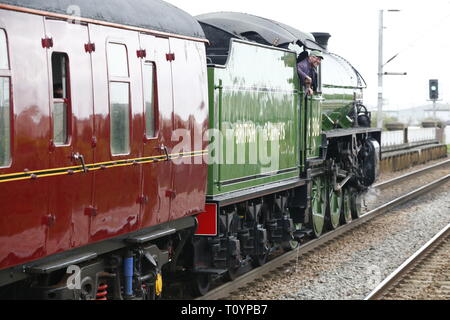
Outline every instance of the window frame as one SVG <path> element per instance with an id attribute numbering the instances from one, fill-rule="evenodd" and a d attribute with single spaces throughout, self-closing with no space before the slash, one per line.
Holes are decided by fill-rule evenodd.
<path id="1" fill-rule="evenodd" d="M 108 117 L 109 119 L 108 123 L 109 129 L 109 144 L 110 142 L 109 151 L 111 157 L 123 157 L 127 156 L 131 154 L 132 146 L 132 91 L 130 65 L 129 50 L 127 45 L 124 40 L 108 39 L 106 46 L 106 57 L 107 59 L 106 64 L 108 79 L 108 83 L 107 87 L 108 91 L 108 107 L 109 113 Z M 111 83 L 127 83 L 129 87 L 128 122 L 129 120 L 128 145 L 129 147 L 127 152 L 118 154 L 113 153 L 112 136 L 112 116 L 111 93 Z M 128 77 L 116 76 L 111 75 L 110 64 L 110 60 L 111 56 L 109 52 L 109 48 L 110 44 L 121 45 L 125 47 L 126 53 L 126 61 L 128 73 Z"/>
<path id="2" fill-rule="evenodd" d="M 4 164 L 0 164 L 0 168 L 11 168 L 13 161 L 13 157 L 14 151 L 13 153 L 14 139 L 14 109 L 13 88 L 11 66 L 11 58 L 9 48 L 9 40 L 7 31 L 3 28 L 0 28 L 0 32 L 3 32 L 5 36 L 6 49 L 6 53 L 8 61 L 8 69 L 0 69 L 0 78 L 8 78 L 9 82 L 9 121 L 10 125 L 9 140 L 9 147 L 8 162 Z"/>
<path id="3" fill-rule="evenodd" d="M 51 84 L 52 82 L 51 91 L 51 99 L 52 103 L 51 106 L 51 123 L 52 137 L 53 145 L 57 148 L 66 147 L 72 145 L 72 127 L 73 129 L 72 121 L 73 117 L 72 110 L 71 80 L 70 71 L 70 60 L 69 56 L 67 52 L 57 51 L 53 51 L 50 58 L 51 62 Z M 54 88 L 53 67 L 53 57 L 55 54 L 64 55 L 66 59 L 65 64 L 65 70 L 66 94 L 66 98 L 55 98 Z M 59 144 L 55 144 L 55 128 L 54 124 L 55 118 L 54 116 L 55 106 L 56 103 L 61 103 L 66 104 L 66 133 L 67 135 L 65 143 Z"/>
<path id="4" fill-rule="evenodd" d="M 322 72 L 323 68 L 321 63 L 318 67 L 317 74 L 317 94 L 320 95 L 322 94 Z"/>
<path id="5" fill-rule="evenodd" d="M 123 41 L 111 39 L 107 42 L 106 48 L 107 54 L 107 60 L 108 78 L 111 79 L 130 79 L 131 75 L 130 74 L 130 69 L 129 52 L 128 47 Z M 128 76 L 116 76 L 111 74 L 112 72 L 110 68 L 110 64 L 111 54 L 109 49 L 111 45 L 117 45 L 122 46 L 125 48 L 126 58 L 127 72 Z"/>
<path id="6" fill-rule="evenodd" d="M 159 113 L 158 85 L 157 76 L 157 70 L 156 61 L 146 60 L 142 62 L 142 79 L 143 101 L 144 127 L 144 137 L 145 141 L 149 141 L 158 139 L 159 135 L 160 128 Z M 152 95 L 153 101 L 153 107 L 154 133 L 153 137 L 148 135 L 147 121 L 146 98 L 146 84 L 146 80 L 144 77 L 144 69 L 146 65 L 152 65 L 152 73 L 153 79 L 152 83 L 153 97 Z"/>
<path id="7" fill-rule="evenodd" d="M 10 71 L 11 69 L 11 64 L 9 52 L 9 46 L 8 35 L 5 29 L 0 27 L 0 32 L 3 32 L 5 36 L 6 52 L 6 56 L 8 60 L 8 65 L 7 69 L 1 69 L 0 67 L 0 71 Z"/>
<path id="8" fill-rule="evenodd" d="M 110 151 L 112 156 L 115 157 L 125 156 L 130 155 L 131 151 L 131 140 L 132 142 L 131 135 L 131 115 L 131 85 L 129 82 L 123 81 L 109 81 L 109 115 L 110 137 Z M 112 113 L 111 92 L 112 84 L 126 84 L 128 87 L 128 108 L 127 112 L 128 118 L 128 145 L 127 152 L 123 153 L 113 153 L 113 131 L 111 130 L 112 126 L 112 120 L 113 122 Z"/>

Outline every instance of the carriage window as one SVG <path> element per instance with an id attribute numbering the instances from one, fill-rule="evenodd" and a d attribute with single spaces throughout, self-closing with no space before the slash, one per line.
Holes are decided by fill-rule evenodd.
<path id="1" fill-rule="evenodd" d="M 8 77 L 0 77 L 0 167 L 7 166 L 9 165 L 10 161 L 11 130 L 10 125 L 10 81 Z"/>
<path id="2" fill-rule="evenodd" d="M 0 69 L 3 70 L 8 70 L 9 68 L 9 60 L 8 56 L 7 43 L 6 34 L 4 30 L 0 29 Z"/>
<path id="3" fill-rule="evenodd" d="M 69 66 L 67 54 L 63 53 L 52 53 L 53 91 L 53 109 L 52 113 L 53 121 L 53 139 L 55 145 L 64 145 L 68 143 L 68 125 L 70 101 L 69 78 Z"/>
<path id="4" fill-rule="evenodd" d="M 110 77 L 128 77 L 129 75 L 128 66 L 127 49 L 125 45 L 121 44 L 113 43 L 108 43 L 108 71 Z"/>
<path id="5" fill-rule="evenodd" d="M 144 94 L 145 115 L 146 129 L 146 134 L 147 138 L 151 138 L 155 137 L 156 133 L 156 125 L 155 92 L 155 68 L 154 64 L 150 62 L 146 62 L 143 67 Z"/>
<path id="6" fill-rule="evenodd" d="M 11 85 L 9 65 L 8 50 L 7 39 L 5 30 L 0 29 L 0 167 L 4 167 L 10 165 L 11 159 L 11 101 L 10 97 L 11 91 Z"/>
<path id="7" fill-rule="evenodd" d="M 110 145 L 112 155 L 124 155 L 130 153 L 130 103 L 130 82 L 128 66 L 128 58 L 126 45 L 117 43 L 108 43 L 107 49 L 108 63 L 108 70 L 110 97 Z"/>
<path id="8" fill-rule="evenodd" d="M 111 105 L 110 110 L 111 144 L 111 150 L 113 155 L 117 155 L 128 154 L 130 151 L 130 85 L 126 82 L 110 82 L 110 103 Z"/>

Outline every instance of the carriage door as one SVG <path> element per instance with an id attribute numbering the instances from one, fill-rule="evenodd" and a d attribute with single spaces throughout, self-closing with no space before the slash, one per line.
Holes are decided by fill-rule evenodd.
<path id="1" fill-rule="evenodd" d="M 93 174 L 86 171 L 85 165 L 93 163 L 93 148 L 92 144 L 93 130 L 93 106 L 91 65 L 90 54 L 85 52 L 85 44 L 90 42 L 86 26 L 55 20 L 46 19 L 45 24 L 46 37 L 43 41 L 43 46 L 47 48 L 47 62 L 48 60 L 51 129 L 50 140 L 50 168 L 59 170 L 55 175 L 49 177 L 50 189 L 49 211 L 47 221 L 49 228 L 47 243 L 47 250 L 48 254 L 72 248 L 86 243 L 88 238 L 88 218 L 85 214 L 85 209 L 92 205 L 92 192 Z"/>
<path id="2" fill-rule="evenodd" d="M 170 51 L 168 39 L 141 34 L 140 39 L 141 48 L 145 53 L 142 57 L 142 71 L 144 104 L 143 109 L 145 121 L 143 155 L 147 160 L 143 165 L 143 185 L 141 207 L 142 227 L 147 227 L 166 222 L 170 219 L 171 201 L 174 195 L 172 188 L 172 162 L 169 157 L 173 148 L 171 141 L 173 126 L 173 106 L 172 85 L 171 64 L 166 55 Z"/>
<path id="3" fill-rule="evenodd" d="M 95 50 L 92 54 L 94 82 L 95 128 L 96 143 L 95 154 L 95 162 L 101 168 L 95 172 L 94 185 L 94 203 L 91 212 L 90 236 L 91 241 L 98 241 L 134 231 L 138 228 L 140 207 L 139 202 L 141 187 L 142 166 L 140 164 L 143 140 L 142 135 L 142 97 L 140 61 L 136 54 L 139 49 L 139 41 L 137 32 L 102 26 L 89 23 L 90 40 L 95 46 Z"/>
<path id="4" fill-rule="evenodd" d="M 171 52 L 175 55 L 172 63 L 174 104 L 174 147 L 173 152 L 177 158 L 173 160 L 173 182 L 175 195 L 172 202 L 171 219 L 177 219 L 204 211 L 207 175 L 207 164 L 203 160 L 203 154 L 207 147 L 207 142 L 203 140 L 203 133 L 207 130 L 208 116 L 208 110 L 206 54 L 203 43 L 180 39 L 170 38 L 170 44 Z"/>

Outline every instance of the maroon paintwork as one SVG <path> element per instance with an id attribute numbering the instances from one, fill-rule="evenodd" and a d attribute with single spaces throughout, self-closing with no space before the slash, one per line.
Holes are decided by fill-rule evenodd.
<path id="1" fill-rule="evenodd" d="M 165 146 L 170 153 L 207 150 L 207 143 L 194 138 L 203 135 L 208 125 L 207 79 L 205 49 L 205 43 L 187 39 L 158 37 L 129 30 L 93 24 L 73 24 L 28 13 L 0 10 L 0 27 L 6 31 L 9 49 L 12 90 L 11 102 L 13 106 L 12 129 L 11 166 L 0 169 L 0 176 L 10 174 L 79 166 L 80 162 L 72 156 L 77 153 L 84 156 L 85 164 L 92 164 L 162 155 Z M 177 164 L 173 161 L 131 165 L 31 179 L 0 182 L 0 270 L 39 259 L 53 254 L 198 213 L 204 210 L 207 168 L 201 157 L 189 159 L 192 164 Z M 106 61 L 107 45 L 111 41 L 127 45 L 131 91 L 130 125 L 130 154 L 112 157 L 110 144 L 109 89 L 108 69 Z M 55 147 L 52 140 L 52 119 L 53 97 L 51 56 L 53 52 L 65 52 L 69 58 L 70 73 L 69 144 Z M 157 138 L 145 139 L 142 64 L 144 60 L 153 61 L 156 67 L 157 109 Z M 172 141 L 173 131 L 180 128 L 190 130 L 190 150 L 176 150 L 178 141 Z M 42 48 L 43 38 L 53 38 L 53 47 Z M 95 43 L 95 51 L 88 53 L 85 46 L 89 43 Z M 173 54 L 174 61 L 168 61 L 166 54 Z M 145 58 L 138 54 L 138 50 L 145 50 Z"/>

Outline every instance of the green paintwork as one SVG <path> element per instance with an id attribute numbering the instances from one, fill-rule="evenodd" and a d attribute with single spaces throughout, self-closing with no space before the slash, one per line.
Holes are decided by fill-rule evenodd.
<path id="1" fill-rule="evenodd" d="M 353 122 L 348 116 L 354 105 L 355 98 L 361 95 L 363 88 L 323 83 L 320 92 L 306 99 L 300 86 L 296 68 L 296 56 L 294 52 L 234 39 L 231 44 L 226 66 L 208 66 L 210 126 L 213 131 L 210 135 L 208 189 L 207 195 L 213 196 L 297 177 L 304 168 L 306 159 L 319 158 L 322 142 L 323 132 L 338 128 L 352 128 Z M 260 138 L 266 142 L 259 143 Z"/>
<path id="2" fill-rule="evenodd" d="M 351 128 L 353 125 L 353 121 L 348 115 L 353 107 L 353 103 L 349 105 L 339 106 L 335 108 L 331 108 L 323 110 L 322 115 L 322 127 L 323 131 L 326 131 L 338 128 Z"/>
<path id="3" fill-rule="evenodd" d="M 320 156 L 320 148 L 322 141 L 322 132 L 338 128 L 349 128 L 353 127 L 353 120 L 348 115 L 354 106 L 355 95 L 360 96 L 363 90 L 359 87 L 353 87 L 333 85 L 323 84 L 322 89 L 320 93 L 308 98 L 307 103 L 307 116 L 308 121 L 307 128 L 307 159 L 316 158 Z M 326 73 L 326 70 L 321 71 Z"/>
<path id="4" fill-rule="evenodd" d="M 324 176 L 320 176 L 313 179 L 311 196 L 312 196 L 311 202 L 312 224 L 313 229 L 315 237 L 320 237 L 324 230 L 325 217 L 327 204 L 327 185 Z"/>
<path id="5" fill-rule="evenodd" d="M 307 158 L 316 158 L 320 156 L 320 148 L 322 140 L 322 116 L 321 107 L 322 101 L 321 96 L 315 95 L 307 98 L 307 117 L 308 121 L 307 132 Z"/>
<path id="6" fill-rule="evenodd" d="M 339 226 L 342 206 L 343 193 L 341 192 L 337 192 L 333 190 L 333 186 L 332 184 L 328 184 L 329 208 L 329 217 L 330 221 L 329 223 L 332 229 L 336 229 Z"/>
<path id="7" fill-rule="evenodd" d="M 338 128 L 349 128 L 353 127 L 353 120 L 347 116 L 352 110 L 355 97 L 355 93 L 360 96 L 362 93 L 362 89 L 357 87 L 347 87 L 324 84 L 322 87 L 323 96 L 324 100 L 322 104 L 322 119 L 323 131 L 326 131 Z"/>
<path id="8" fill-rule="evenodd" d="M 303 165 L 300 154 L 304 147 L 300 127 L 300 103 L 302 96 L 299 90 L 299 83 L 296 68 L 296 56 L 292 52 L 233 39 L 226 66 L 212 66 L 208 67 L 210 112 L 210 128 L 218 130 L 210 136 L 210 160 L 208 182 L 208 195 L 212 196 L 291 178 L 298 177 Z M 259 179 L 249 179 L 258 175 Z M 279 171 L 293 169 L 284 173 Z M 242 178 L 250 178 L 241 182 Z M 279 141 L 277 150 L 277 138 Z"/>
<path id="9" fill-rule="evenodd" d="M 343 212 L 341 221 L 343 225 L 352 221 L 351 204 L 351 197 L 350 190 L 348 189 L 344 189 L 343 192 L 343 208 L 342 210 Z"/>
<path id="10" fill-rule="evenodd" d="M 364 80 L 347 60 L 335 54 L 329 52 L 324 54 L 324 58 L 321 65 L 321 89 L 324 99 L 322 107 L 323 117 L 323 130 L 326 131 L 339 128 L 349 128 L 353 127 L 353 122 L 348 116 L 354 106 L 354 101 L 362 99 L 362 91 L 365 86 Z"/>

